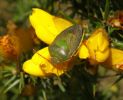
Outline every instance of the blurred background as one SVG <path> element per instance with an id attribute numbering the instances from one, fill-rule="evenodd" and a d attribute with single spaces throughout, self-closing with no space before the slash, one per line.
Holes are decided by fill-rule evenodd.
<path id="1" fill-rule="evenodd" d="M 52 76 L 54 77 L 44 77 L 46 78 L 35 77 L 27 74 L 22 71 L 22 66 L 23 62 L 30 58 L 34 53 L 32 49 L 34 48 L 37 50 L 47 45 L 46 44 L 38 40 L 33 29 L 30 24 L 28 18 L 32 12 L 32 8 L 40 8 L 50 13 L 50 14 L 64 18 L 74 23 L 78 23 L 85 27 L 88 37 L 93 30 L 93 29 L 104 25 L 108 32 L 111 42 L 111 46 L 123 50 L 123 1 L 121 0 L 0 0 L 0 99 L 3 100 L 62 100 L 123 100 L 123 85 L 122 87 L 123 82 L 122 77 L 123 77 L 122 72 L 118 73 L 116 71 L 108 70 L 104 68 L 100 65 L 98 69 L 94 68 L 90 71 L 81 66 L 87 66 L 91 67 L 86 60 L 82 64 L 77 65 L 71 70 L 60 77 Z M 17 46 L 15 50 L 9 43 L 9 40 L 13 39 L 13 37 L 6 34 L 16 33 L 13 36 L 19 36 L 22 45 L 20 51 Z M 114 22 L 115 19 L 118 19 L 120 24 L 118 27 Z M 14 45 L 19 45 L 20 41 L 15 39 Z M 4 44 L 9 46 L 9 48 L 2 49 Z M 21 35 L 21 33 L 29 33 L 24 36 Z M 6 54 L 6 51 L 9 51 L 9 54 Z M 22 55 L 21 52 L 25 52 Z"/>

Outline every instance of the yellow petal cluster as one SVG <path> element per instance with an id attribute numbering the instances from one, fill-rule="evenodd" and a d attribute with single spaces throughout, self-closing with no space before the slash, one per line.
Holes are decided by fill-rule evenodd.
<path id="1" fill-rule="evenodd" d="M 80 59 L 88 59 L 92 65 L 95 65 L 100 63 L 104 64 L 108 66 L 116 66 L 115 68 L 123 70 L 123 51 L 117 49 L 109 48 L 109 42 L 108 38 L 107 33 L 103 28 L 97 28 L 88 39 L 83 42 L 79 49 L 79 55 Z M 32 15 L 29 17 L 31 24 L 35 30 L 38 38 L 48 44 L 51 44 L 52 42 L 59 33 L 65 29 L 72 25 L 72 23 L 66 20 L 52 15 L 40 9 L 34 7 Z M 26 61 L 23 65 L 23 70 L 27 73 L 36 76 L 47 76 L 53 74 L 57 75 L 58 76 L 62 75 L 63 73 L 71 68 L 73 64 L 73 59 L 70 60 L 61 64 L 54 65 L 50 62 L 51 58 L 50 53 L 49 55 L 48 47 L 46 47 L 42 49 L 35 53 L 31 59 Z"/>
<path id="2" fill-rule="evenodd" d="M 46 47 L 36 52 L 31 59 L 25 62 L 24 62 L 23 66 L 23 70 L 27 73 L 35 76 L 46 76 L 54 74 L 55 75 L 59 76 L 65 72 L 66 70 L 70 69 L 71 63 L 71 61 L 66 62 L 61 64 L 54 65 L 50 63 L 50 57 L 51 59 L 48 49 L 48 47 Z"/>
<path id="3" fill-rule="evenodd" d="M 98 28 L 100 29 L 96 29 L 92 34 L 86 41 L 85 44 L 82 44 L 85 46 L 81 46 L 80 48 L 79 57 L 82 58 L 80 59 L 89 58 L 90 63 L 93 64 L 97 64 L 103 62 L 107 59 L 109 55 L 109 50 L 110 52 L 109 48 L 109 44 L 107 35 L 106 31 L 102 28 Z"/>
<path id="4" fill-rule="evenodd" d="M 29 18 L 31 23 L 31 24 L 35 30 L 37 37 L 41 40 L 48 44 L 51 44 L 55 37 L 62 31 L 72 25 L 72 23 L 66 20 L 52 15 L 40 9 L 36 8 L 34 8 L 32 14 L 32 16 L 31 14 Z"/>

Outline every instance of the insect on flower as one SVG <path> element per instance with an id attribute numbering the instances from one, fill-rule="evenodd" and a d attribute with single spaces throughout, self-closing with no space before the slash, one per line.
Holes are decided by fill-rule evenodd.
<path id="1" fill-rule="evenodd" d="M 49 52 L 51 56 L 51 62 L 54 64 L 62 63 L 69 60 L 71 58 L 75 55 L 79 47 L 82 42 L 83 33 L 82 28 L 80 25 L 74 25 L 72 26 L 71 26 L 63 31 L 59 34 L 48 48 L 49 50 Z"/>

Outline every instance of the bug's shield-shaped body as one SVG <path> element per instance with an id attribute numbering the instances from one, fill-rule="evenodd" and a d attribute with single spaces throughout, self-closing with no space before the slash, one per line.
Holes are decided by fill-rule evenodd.
<path id="1" fill-rule="evenodd" d="M 82 41 L 82 29 L 80 25 L 74 25 L 70 27 L 61 32 L 55 39 L 51 45 L 49 46 L 49 50 L 51 57 L 51 62 L 55 64 L 61 63 L 66 61 L 70 59 L 77 51 L 79 46 L 80 46 L 80 44 Z"/>

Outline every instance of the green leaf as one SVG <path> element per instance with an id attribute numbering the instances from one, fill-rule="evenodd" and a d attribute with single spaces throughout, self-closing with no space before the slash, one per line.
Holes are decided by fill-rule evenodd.
<path id="1" fill-rule="evenodd" d="M 22 89 L 24 86 L 24 76 L 22 71 L 20 74 L 20 78 L 19 89 L 20 94 L 22 90 Z"/>
<path id="2" fill-rule="evenodd" d="M 18 79 L 15 81 L 4 90 L 3 93 L 6 93 L 7 92 L 15 86 L 20 82 L 20 79 Z"/>
<path id="3" fill-rule="evenodd" d="M 43 100 L 47 100 L 46 93 L 43 89 L 42 91 L 43 96 Z"/>
<path id="4" fill-rule="evenodd" d="M 9 79 L 5 84 L 4 86 L 6 87 L 7 86 L 10 84 L 11 84 L 11 82 L 15 80 L 16 76 L 15 75 Z"/>
<path id="5" fill-rule="evenodd" d="M 106 0 L 105 9 L 104 20 L 107 20 L 109 13 L 109 9 L 110 1 L 108 0 Z"/>

